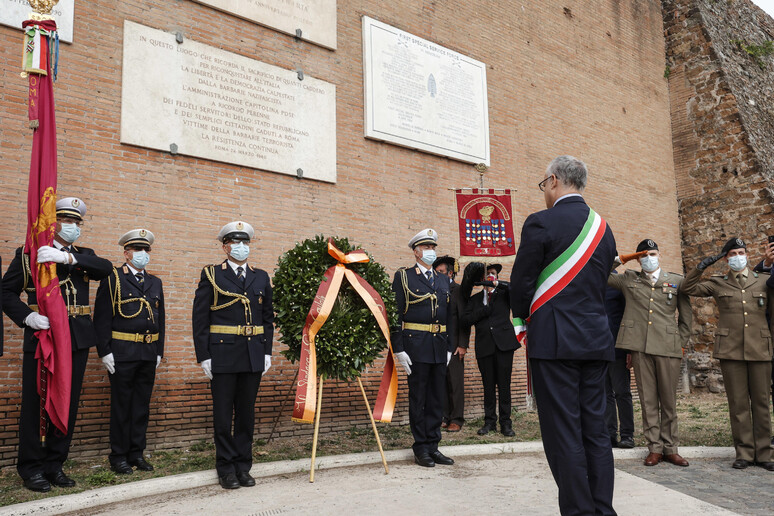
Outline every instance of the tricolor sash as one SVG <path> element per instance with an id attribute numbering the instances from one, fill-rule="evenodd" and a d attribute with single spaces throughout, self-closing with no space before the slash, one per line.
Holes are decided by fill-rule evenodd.
<path id="1" fill-rule="evenodd" d="M 513 322 L 518 341 L 526 346 L 527 325 L 532 315 L 566 287 L 572 281 L 588 262 L 596 250 L 606 230 L 606 221 L 590 207 L 587 219 L 582 229 L 571 245 L 539 274 L 535 293 L 530 305 L 530 314 L 526 321 L 520 318 L 514 318 Z"/>

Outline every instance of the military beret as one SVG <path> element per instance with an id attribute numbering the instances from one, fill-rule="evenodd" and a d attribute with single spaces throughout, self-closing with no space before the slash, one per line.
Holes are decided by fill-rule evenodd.
<path id="1" fill-rule="evenodd" d="M 486 267 L 486 271 L 488 271 L 492 269 L 495 269 L 498 275 L 499 275 L 502 270 L 502 266 L 503 265 L 494 263 L 495 264 L 487 264 Z"/>
<path id="2" fill-rule="evenodd" d="M 646 250 L 650 251 L 651 250 L 658 250 L 657 244 L 651 239 L 645 239 L 639 243 L 636 249 L 636 252 L 640 252 Z"/>
<path id="3" fill-rule="evenodd" d="M 455 258 L 447 255 L 439 257 L 435 260 L 432 266 L 434 269 L 442 264 L 446 264 L 450 271 L 455 273 L 459 271 L 459 266 Z"/>
<path id="4" fill-rule="evenodd" d="M 56 201 L 56 215 L 59 216 L 70 217 L 82 220 L 86 214 L 87 208 L 85 204 L 81 199 L 74 197 L 66 197 Z"/>
<path id="5" fill-rule="evenodd" d="M 149 247 L 154 243 L 155 237 L 151 231 L 145 229 L 139 228 L 127 232 L 119 238 L 118 244 L 125 247 L 130 246 L 142 246 Z"/>
<path id="6" fill-rule="evenodd" d="M 408 245 L 410 249 L 414 249 L 416 246 L 424 244 L 437 245 L 437 233 L 433 229 L 429 228 L 421 231 L 417 234 L 410 240 Z"/>
<path id="7" fill-rule="evenodd" d="M 242 221 L 234 221 L 223 226 L 219 232 L 217 238 L 219 241 L 223 242 L 227 240 L 240 239 L 252 240 L 254 236 L 254 229 L 250 224 Z"/>
<path id="8" fill-rule="evenodd" d="M 722 254 L 725 255 L 732 250 L 737 249 L 746 249 L 746 245 L 744 241 L 738 237 L 734 237 L 729 240 L 722 248 Z"/>

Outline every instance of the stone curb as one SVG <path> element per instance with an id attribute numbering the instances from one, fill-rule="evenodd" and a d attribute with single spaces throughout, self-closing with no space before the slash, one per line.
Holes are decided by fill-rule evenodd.
<path id="1" fill-rule="evenodd" d="M 86 509 L 143 497 L 166 494 L 171 492 L 218 484 L 218 479 L 215 470 L 202 471 L 156 478 L 96 489 L 70 495 L 64 495 L 12 505 L 0 508 L 0 516 L 7 515 L 58 514 Z M 460 457 L 523 453 L 543 453 L 542 441 L 499 443 L 440 447 L 442 451 L 453 458 Z M 381 468 L 381 458 L 378 452 L 361 453 L 318 457 L 315 462 L 317 470 L 373 464 Z M 255 477 L 259 478 L 310 471 L 310 458 L 254 464 L 250 473 Z M 735 456 L 734 448 L 698 447 L 680 447 L 680 454 L 687 459 L 706 458 L 731 459 Z M 614 450 L 614 458 L 620 460 L 644 458 L 647 450 L 643 448 Z M 387 463 L 413 460 L 412 449 L 385 451 Z"/>

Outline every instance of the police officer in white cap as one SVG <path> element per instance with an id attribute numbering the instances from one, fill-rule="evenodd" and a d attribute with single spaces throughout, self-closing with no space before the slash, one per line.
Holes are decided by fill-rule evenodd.
<path id="1" fill-rule="evenodd" d="M 149 406 L 157 368 L 163 355 L 165 331 L 165 313 L 162 280 L 146 271 L 155 237 L 148 229 L 135 229 L 122 235 L 117 244 L 123 246 L 125 262 L 122 266 L 113 268 L 112 274 L 101 282 L 95 300 L 94 323 L 98 338 L 97 351 L 108 372 L 111 386 L 110 436 L 111 450 L 109 460 L 112 470 L 120 474 L 132 474 L 132 466 L 143 471 L 152 471 L 153 467 L 143 458 L 149 415 Z"/>
<path id="2" fill-rule="evenodd" d="M 38 249 L 38 263 L 55 263 L 62 295 L 68 309 L 72 348 L 72 377 L 68 432 L 64 436 L 50 424 L 45 448 L 41 446 L 39 435 L 40 398 L 37 389 L 38 362 L 35 357 L 38 340 L 34 336 L 35 331 L 49 328 L 48 318 L 38 313 L 35 288 L 31 276 L 30 256 L 19 248 L 3 279 L 3 311 L 19 326 L 25 328 L 23 348 L 22 399 L 19 427 L 19 440 L 17 470 L 28 489 L 41 492 L 49 491 L 52 484 L 59 487 L 73 487 L 76 483 L 63 472 L 62 466 L 67 458 L 76 420 L 81 389 L 90 347 L 97 345 L 89 301 L 89 281 L 106 278 L 112 269 L 111 262 L 97 256 L 92 249 L 73 245 L 80 235 L 87 207 L 82 200 L 74 197 L 67 197 L 56 201 L 56 236 L 52 246 L 43 246 Z M 23 291 L 27 293 L 27 304 L 19 298 Z"/>
<path id="3" fill-rule="evenodd" d="M 193 304 L 193 337 L 197 359 L 211 383 L 216 454 L 216 468 L 221 486 L 226 489 L 255 486 L 255 482 L 249 473 L 251 468 L 255 402 L 262 375 L 268 371 L 271 365 L 274 314 L 270 278 L 265 271 L 248 265 L 247 261 L 254 232 L 252 225 L 241 220 L 224 225 L 218 235 L 227 259 L 218 265 L 208 265 L 203 269 Z"/>
<path id="4" fill-rule="evenodd" d="M 450 312 L 450 280 L 448 276 L 435 273 L 432 266 L 436 259 L 437 233 L 432 229 L 424 229 L 409 241 L 416 262 L 413 266 L 399 269 L 395 275 L 392 287 L 396 297 L 398 317 L 397 326 L 392 332 L 391 339 L 396 358 L 408 375 L 410 424 L 414 440 L 413 449 L 416 463 L 424 467 L 433 467 L 437 464 L 450 465 L 455 462 L 441 453 L 437 448 L 440 441 L 447 366 L 453 353 L 451 335 L 455 335 L 454 319 L 447 316 Z"/>

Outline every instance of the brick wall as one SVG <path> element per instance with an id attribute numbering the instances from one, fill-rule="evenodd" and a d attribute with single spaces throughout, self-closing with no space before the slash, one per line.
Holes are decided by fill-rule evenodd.
<path id="1" fill-rule="evenodd" d="M 622 250 L 631 251 L 645 236 L 657 240 L 665 255 L 665 268 L 680 271 L 678 222 L 661 15 L 659 2 L 611 0 L 516 2 L 338 0 L 338 50 L 333 52 L 188 1 L 151 0 L 117 1 L 76 1 L 75 43 L 61 47 L 60 76 L 56 86 L 61 194 L 82 196 L 90 208 L 80 243 L 117 262 L 121 258 L 117 237 L 132 227 L 146 226 L 158 236 L 149 270 L 163 278 L 168 306 L 167 347 L 154 390 L 148 449 L 179 446 L 212 436 L 208 385 L 194 358 L 190 326 L 191 301 L 202 265 L 224 258 L 214 237 L 221 225 L 238 217 L 254 224 L 258 232 L 250 262 L 271 272 L 279 255 L 299 240 L 318 233 L 347 236 L 367 249 L 392 273 L 412 261 L 405 242 L 423 227 L 434 226 L 441 235 L 439 253 L 454 253 L 454 203 L 448 187 L 477 186 L 477 173 L 467 164 L 363 139 L 363 104 L 361 15 L 367 15 L 487 63 L 492 165 L 486 185 L 517 187 L 514 202 L 516 230 L 528 214 L 545 207 L 536 186 L 551 158 L 567 152 L 587 161 L 591 172 L 586 198 L 611 224 Z M 181 31 L 189 38 L 291 70 L 301 65 L 306 74 L 334 83 L 337 88 L 337 184 L 328 184 L 119 144 L 122 38 L 124 18 L 165 31 Z M 0 222 L 0 253 L 8 264 L 25 231 L 26 174 L 32 137 L 26 127 L 25 84 L 19 77 L 20 31 L 0 26 L 0 170 L 4 216 Z M 108 451 L 108 382 L 94 351 L 86 375 L 73 449 L 74 456 L 104 456 Z M 7 320 L 5 355 L 0 361 L 0 466 L 14 462 L 20 387 L 21 333 Z M 366 424 L 367 418 L 357 387 L 330 381 L 324 389 L 322 432 Z M 275 366 L 261 385 L 256 437 L 266 437 L 288 391 L 296 369 L 275 355 Z M 467 417 L 482 414 L 480 379 L 472 355 L 467 364 Z M 525 388 L 524 354 L 516 353 L 513 382 L 515 404 L 523 407 Z M 287 405 L 278 428 L 281 436 L 311 435 L 311 427 L 291 423 Z M 402 371 L 395 423 L 407 423 L 406 382 Z M 380 367 L 364 377 L 371 400 L 375 399 Z"/>
<path id="2" fill-rule="evenodd" d="M 682 236 L 683 259 L 686 267 L 695 267 L 702 258 L 717 253 L 729 237 L 738 236 L 747 241 L 750 262 L 757 263 L 761 258 L 767 235 L 774 234 L 771 222 L 772 178 L 774 171 L 774 107 L 771 102 L 774 92 L 772 85 L 774 61 L 771 56 L 761 58 L 762 67 L 741 49 L 737 41 L 743 41 L 747 45 L 759 45 L 774 38 L 774 21 L 748 0 L 721 2 L 702 0 L 674 2 L 664 0 L 663 11 L 674 143 L 674 157 Z M 693 385 L 717 391 L 723 388 L 718 362 L 710 359 L 717 319 L 717 311 L 713 300 L 694 298 L 694 332 L 689 358 Z M 716 265 L 712 271 L 721 272 L 721 265 Z"/>

